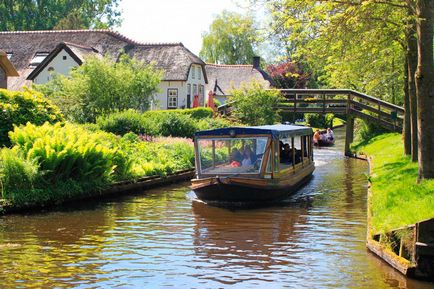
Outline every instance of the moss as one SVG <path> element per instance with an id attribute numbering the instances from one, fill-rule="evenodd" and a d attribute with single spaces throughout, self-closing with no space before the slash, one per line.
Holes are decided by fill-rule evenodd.
<path id="1" fill-rule="evenodd" d="M 372 193 L 371 204 L 371 227 L 372 232 L 385 232 L 430 218 L 434 218 L 434 180 L 425 180 L 418 184 L 417 182 L 418 170 L 418 164 L 411 161 L 409 157 L 404 155 L 401 135 L 394 133 L 380 135 L 353 147 L 355 151 L 368 155 L 371 160 L 371 171 L 370 180 L 372 184 L 371 189 Z"/>

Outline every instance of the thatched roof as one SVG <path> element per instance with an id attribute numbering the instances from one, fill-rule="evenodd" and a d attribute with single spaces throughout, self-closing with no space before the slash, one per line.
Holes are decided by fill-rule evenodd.
<path id="1" fill-rule="evenodd" d="M 208 79 L 208 83 L 206 86 L 206 91 L 212 90 L 216 95 L 229 95 L 231 90 L 237 89 L 244 83 L 248 83 L 252 81 L 257 81 L 262 84 L 264 88 L 268 88 L 272 85 L 272 81 L 268 74 L 259 68 L 256 68 L 252 65 L 230 65 L 210 64 L 206 63 L 206 71 Z"/>
<path id="2" fill-rule="evenodd" d="M 61 43 L 69 43 L 76 48 L 79 46 L 91 48 L 100 53 L 118 59 L 119 55 L 124 52 L 143 60 L 154 63 L 157 68 L 164 69 L 165 73 L 163 80 L 187 80 L 189 69 L 192 64 L 196 64 L 200 65 L 204 68 L 205 64 L 201 59 L 184 47 L 182 43 L 170 43 L 152 44 L 140 43 L 111 30 L 53 30 L 49 31 L 28 31 L 0 32 L 0 49 L 12 54 L 11 61 L 20 73 L 20 77 L 10 81 L 11 89 L 19 89 L 22 85 L 27 84 L 26 79 L 33 70 L 29 65 L 31 61 L 37 52 L 51 52 Z M 69 48 L 75 53 L 80 54 L 79 48 L 75 50 L 71 47 Z"/>
<path id="3" fill-rule="evenodd" d="M 7 77 L 15 77 L 19 76 L 18 72 L 17 71 L 13 65 L 9 60 L 7 56 L 7 53 L 1 50 L 0 51 L 0 66 L 6 74 Z"/>
<path id="4" fill-rule="evenodd" d="M 62 42 L 57 45 L 55 49 L 51 51 L 41 63 L 31 72 L 27 78 L 27 80 L 34 80 L 41 71 L 64 49 L 75 61 L 80 66 L 83 62 L 85 57 L 89 55 L 96 55 L 102 57 L 102 56 L 98 51 L 91 47 L 76 44 L 67 42 Z"/>

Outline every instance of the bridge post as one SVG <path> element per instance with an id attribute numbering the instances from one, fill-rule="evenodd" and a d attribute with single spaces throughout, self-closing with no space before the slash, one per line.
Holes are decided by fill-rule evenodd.
<path id="1" fill-rule="evenodd" d="M 349 114 L 347 116 L 346 129 L 345 148 L 345 154 L 346 156 L 350 156 L 351 155 L 350 144 L 353 142 L 354 138 L 354 116 L 353 116 Z"/>

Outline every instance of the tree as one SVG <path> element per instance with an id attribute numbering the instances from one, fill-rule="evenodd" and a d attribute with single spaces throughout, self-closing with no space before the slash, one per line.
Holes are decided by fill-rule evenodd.
<path id="1" fill-rule="evenodd" d="M 20 1 L 0 1 L 0 30 L 4 31 L 19 30 L 50 30 L 55 28 L 62 29 L 91 28 L 106 28 L 115 26 L 120 24 L 120 12 L 118 8 L 120 0 L 77 0 L 73 1 L 65 0 L 49 0 L 45 1 L 24 0 Z"/>
<path id="2" fill-rule="evenodd" d="M 88 57 L 81 66 L 71 70 L 70 76 L 58 75 L 54 75 L 53 80 L 41 85 L 34 85 L 36 90 L 40 91 L 50 98 L 54 103 L 58 105 L 68 119 L 79 122 L 94 122 L 96 117 L 107 113 L 129 109 L 145 110 L 149 108 L 150 102 L 153 96 L 158 90 L 158 86 L 162 76 L 162 72 L 157 70 L 152 66 L 131 58 L 122 54 L 118 63 L 106 57 L 102 59 L 95 57 Z"/>
<path id="3" fill-rule="evenodd" d="M 434 60 L 433 55 L 434 1 L 430 0 L 417 0 L 416 5 L 418 48 L 418 63 L 415 76 L 416 80 L 417 109 L 418 113 L 418 150 L 419 172 L 419 179 L 434 179 L 434 88 Z"/>
<path id="4" fill-rule="evenodd" d="M 246 16 L 237 13 L 226 11 L 224 11 L 216 17 L 210 26 L 209 32 L 204 33 L 202 37 L 202 48 L 199 54 L 201 58 L 210 63 L 237 64 L 242 64 L 251 63 L 253 56 L 255 56 L 254 50 L 258 36 L 257 32 L 254 26 L 254 22 L 252 17 Z"/>
<path id="5" fill-rule="evenodd" d="M 233 115 L 240 120 L 243 124 L 252 125 L 263 125 L 274 124 L 280 120 L 279 111 L 275 109 L 282 100 L 279 90 L 265 90 L 258 82 L 252 82 L 247 84 L 243 84 L 239 89 L 232 91 L 228 101 L 232 102 L 233 111 Z"/>
<path id="6" fill-rule="evenodd" d="M 298 88 L 306 88 L 311 76 L 310 74 L 303 71 L 300 64 L 292 61 L 288 61 L 286 62 L 274 65 L 269 65 L 266 69 L 269 74 L 273 80 L 275 88 L 285 89 Z"/>

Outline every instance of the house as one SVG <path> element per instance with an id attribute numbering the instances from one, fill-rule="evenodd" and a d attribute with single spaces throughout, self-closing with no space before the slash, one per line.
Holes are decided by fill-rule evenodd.
<path id="1" fill-rule="evenodd" d="M 122 53 L 154 65 L 165 72 L 160 86 L 160 90 L 154 97 L 156 101 L 153 105 L 153 109 L 167 109 L 191 107 L 194 96 L 198 95 L 200 105 L 204 106 L 205 86 L 208 82 L 204 62 L 180 43 L 140 43 L 111 30 L 53 30 L 49 31 L 26 31 L 0 32 L 0 48 L 7 52 L 10 60 L 17 69 L 20 76 L 10 81 L 8 89 L 19 90 L 24 86 L 30 86 L 32 82 L 40 84 L 50 80 L 53 72 L 68 75 L 72 68 L 82 64 L 88 54 L 98 56 L 107 55 L 114 59 L 118 59 Z"/>
<path id="2" fill-rule="evenodd" d="M 260 57 L 253 57 L 253 63 L 250 65 L 234 65 L 212 64 L 206 64 L 205 68 L 208 79 L 208 83 L 205 88 L 207 92 L 211 90 L 214 94 L 214 98 L 218 100 L 222 104 L 225 102 L 233 89 L 237 89 L 244 83 L 248 83 L 252 81 L 257 81 L 262 84 L 264 88 L 268 88 L 272 86 L 273 83 L 271 77 L 264 71 L 260 67 Z"/>
<path id="3" fill-rule="evenodd" d="M 8 87 L 8 78 L 11 77 L 15 77 L 19 76 L 19 75 L 12 63 L 10 61 L 7 53 L 1 50 L 0 51 L 0 88 L 7 89 Z"/>

